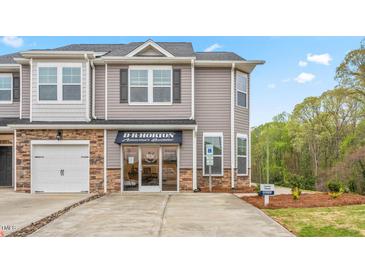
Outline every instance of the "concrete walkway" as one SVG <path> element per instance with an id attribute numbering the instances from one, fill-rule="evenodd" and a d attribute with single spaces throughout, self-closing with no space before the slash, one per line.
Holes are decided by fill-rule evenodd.
<path id="1" fill-rule="evenodd" d="M 53 213 L 88 197 L 90 194 L 35 194 L 19 193 L 15 192 L 11 189 L 0 189 L 0 228 L 3 230 L 5 235 L 7 235 L 14 231 L 22 228 Z"/>
<path id="2" fill-rule="evenodd" d="M 30 236 L 291 236 L 293 235 L 259 210 L 231 194 L 217 193 L 213 194 L 199 193 L 149 194 L 138 193 L 134 194 L 119 194 L 109 195 L 77 207 L 39 230 Z"/>

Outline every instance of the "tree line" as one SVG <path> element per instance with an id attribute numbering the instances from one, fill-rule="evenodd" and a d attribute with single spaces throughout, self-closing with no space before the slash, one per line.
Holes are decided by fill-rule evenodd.
<path id="1" fill-rule="evenodd" d="M 353 50 L 347 54 L 341 64 L 337 67 L 335 78 L 339 84 L 333 89 L 326 91 L 318 97 L 308 97 L 294 107 L 292 113 L 282 113 L 274 117 L 272 121 L 252 129 L 251 135 L 252 171 L 252 181 L 259 183 L 266 182 L 268 173 L 270 182 L 280 185 L 289 186 L 292 176 L 300 177 L 301 187 L 305 189 L 325 190 L 327 181 L 335 179 L 341 181 L 349 191 L 365 193 L 365 38 L 358 49 Z"/>

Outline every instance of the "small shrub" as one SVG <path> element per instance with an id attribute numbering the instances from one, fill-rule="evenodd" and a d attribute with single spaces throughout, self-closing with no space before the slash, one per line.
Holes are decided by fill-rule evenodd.
<path id="1" fill-rule="evenodd" d="M 293 187 L 291 190 L 293 199 L 295 200 L 299 200 L 300 196 L 301 196 L 301 192 L 300 188 L 296 187 Z"/>
<path id="2" fill-rule="evenodd" d="M 298 200 L 300 198 L 301 194 L 302 183 L 304 179 L 302 176 L 291 174 L 289 178 L 289 182 L 291 187 L 292 196 L 294 200 Z"/>
<path id="3" fill-rule="evenodd" d="M 329 195 L 334 199 L 339 197 L 345 192 L 345 188 L 341 181 L 339 180 L 331 180 L 327 182 L 327 187 L 329 191 Z"/>

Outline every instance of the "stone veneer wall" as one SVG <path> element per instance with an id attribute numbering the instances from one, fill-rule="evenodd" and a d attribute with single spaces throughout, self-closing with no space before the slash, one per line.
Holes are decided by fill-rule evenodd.
<path id="1" fill-rule="evenodd" d="M 121 179 L 120 181 L 121 176 L 121 172 L 120 168 L 113 168 L 111 169 L 107 169 L 107 192 L 110 193 L 120 193 L 121 191 Z"/>
<path id="2" fill-rule="evenodd" d="M 224 176 L 212 176 L 212 192 L 232 192 L 231 185 L 231 169 L 224 169 Z M 180 169 L 180 192 L 189 192 L 193 191 L 192 180 L 192 169 Z M 209 192 L 209 177 L 201 175 L 203 174 L 202 169 L 198 169 L 197 172 L 198 187 L 200 188 L 202 192 Z M 249 186 L 249 176 L 237 176 L 236 179 L 235 191 L 239 192 L 245 189 Z"/>
<path id="3" fill-rule="evenodd" d="M 79 129 L 77 130 L 62 130 L 63 140 L 90 140 L 90 192 L 95 193 L 97 192 L 102 193 L 104 189 L 104 130 L 83 130 Z M 30 140 L 56 140 L 57 130 L 44 130 L 38 129 L 36 130 L 17 130 L 16 133 L 17 137 L 16 152 L 17 159 L 16 160 L 17 172 L 16 176 L 17 180 L 17 191 L 22 192 L 30 192 L 31 190 L 30 149 Z"/>

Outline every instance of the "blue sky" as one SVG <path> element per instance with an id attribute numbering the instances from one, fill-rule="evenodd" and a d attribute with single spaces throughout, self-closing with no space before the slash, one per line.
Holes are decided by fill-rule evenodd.
<path id="1" fill-rule="evenodd" d="M 341 62 L 348 51 L 359 47 L 362 37 L 196 37 L 106 37 L 2 37 L 0 41 L 0 55 L 28 49 L 37 49 L 50 48 L 72 43 L 127 43 L 133 41 L 144 41 L 151 38 L 157 41 L 191 41 L 196 51 L 212 50 L 219 51 L 233 51 L 246 59 L 265 60 L 266 64 L 256 68 L 251 77 L 251 125 L 256 126 L 271 120 L 273 116 L 284 111 L 290 112 L 296 104 L 301 102 L 307 96 L 317 96 L 336 85 L 334 78 L 336 68 Z"/>

